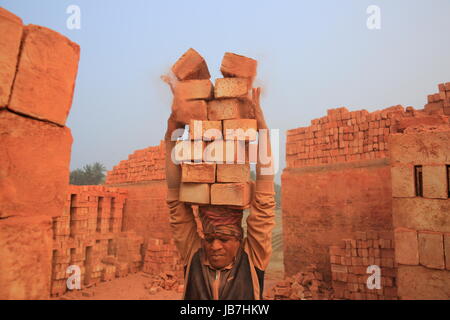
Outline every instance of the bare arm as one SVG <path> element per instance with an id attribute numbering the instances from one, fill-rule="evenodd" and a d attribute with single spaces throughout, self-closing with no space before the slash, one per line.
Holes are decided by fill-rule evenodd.
<path id="1" fill-rule="evenodd" d="M 260 138 L 258 147 L 266 149 L 266 155 L 269 161 L 262 162 L 259 156 L 256 168 L 256 188 L 250 210 L 250 214 L 247 219 L 247 237 L 248 249 L 254 264 L 259 270 L 265 270 L 269 262 L 272 251 L 272 231 L 275 225 L 275 206 L 273 181 L 274 177 L 272 168 L 273 164 L 268 128 L 262 111 L 260 105 L 260 89 L 258 88 L 252 90 L 252 98 L 255 115 L 259 129 L 266 129 L 260 132 L 260 136 L 266 134 L 265 140 Z"/>
<path id="2" fill-rule="evenodd" d="M 179 191 L 181 179 L 181 167 L 172 160 L 172 151 L 175 146 L 177 137 L 182 137 L 184 125 L 175 121 L 176 116 L 173 111 L 167 122 L 167 130 L 165 135 L 166 157 L 165 161 L 166 179 L 168 190 L 167 202 L 169 209 L 169 220 L 172 230 L 174 239 L 181 256 L 184 264 L 187 265 L 191 256 L 200 245 L 200 238 L 197 232 L 197 227 L 191 207 L 179 201 Z"/>

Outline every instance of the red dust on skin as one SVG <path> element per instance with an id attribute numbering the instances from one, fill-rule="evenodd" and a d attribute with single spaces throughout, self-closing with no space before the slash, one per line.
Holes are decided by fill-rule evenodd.
<path id="1" fill-rule="evenodd" d="M 230 264 L 234 259 L 236 255 L 241 243 L 236 237 L 232 236 L 225 235 L 219 234 L 212 234 L 208 235 L 205 235 L 205 239 L 202 241 L 204 250 L 205 250 L 208 261 L 214 269 L 221 269 Z"/>

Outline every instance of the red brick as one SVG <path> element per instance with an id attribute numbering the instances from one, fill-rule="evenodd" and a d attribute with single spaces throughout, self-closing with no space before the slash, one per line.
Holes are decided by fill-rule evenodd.
<path id="1" fill-rule="evenodd" d="M 240 117 L 240 109 L 239 107 L 241 103 L 238 99 L 230 98 L 232 99 L 220 99 L 212 100 L 208 102 L 208 120 L 221 120 L 236 119 Z"/>
<path id="2" fill-rule="evenodd" d="M 444 234 L 444 245 L 445 257 L 446 261 L 445 262 L 447 271 L 448 270 L 450 270 L 450 234 Z"/>
<path id="3" fill-rule="evenodd" d="M 423 168 L 423 196 L 426 198 L 448 199 L 448 189 L 447 174 L 447 170 L 445 165 L 435 166 L 429 166 L 425 165 Z"/>
<path id="4" fill-rule="evenodd" d="M 174 98 L 172 106 L 173 113 L 176 121 L 184 124 L 188 124 L 192 120 L 208 120 L 207 113 L 207 103 L 203 100 L 184 100 Z"/>
<path id="5" fill-rule="evenodd" d="M 440 269 L 444 269 L 445 267 L 444 254 L 443 233 L 429 232 L 422 231 L 418 233 L 419 249 L 419 260 L 420 264 L 429 268 Z"/>
<path id="6" fill-rule="evenodd" d="M 252 187 L 250 182 L 248 183 L 218 183 L 212 184 L 211 189 L 211 204 L 218 205 L 222 205 L 237 206 L 242 207 L 246 206 L 250 203 L 251 199 Z"/>
<path id="7" fill-rule="evenodd" d="M 217 164 L 217 182 L 245 182 L 249 181 L 250 177 L 250 164 Z"/>
<path id="8" fill-rule="evenodd" d="M 204 160 L 208 162 L 224 163 L 231 164 L 244 164 L 249 162 L 255 159 L 250 159 L 252 155 L 251 149 L 249 144 L 243 141 L 221 140 L 216 140 L 206 144 L 204 155 Z"/>
<path id="9" fill-rule="evenodd" d="M 221 66 L 221 71 L 224 77 L 252 78 L 256 77 L 257 61 L 255 60 L 241 55 L 233 54 L 235 53 L 226 52 L 223 58 Z"/>
<path id="10" fill-rule="evenodd" d="M 206 184 L 198 183 L 181 183 L 180 188 L 179 200 L 184 202 L 204 204 L 210 204 L 210 185 L 205 183 Z"/>
<path id="11" fill-rule="evenodd" d="M 413 166 L 391 166 L 392 192 L 393 197 L 415 197 L 414 174 L 414 170 Z"/>
<path id="12" fill-rule="evenodd" d="M 249 141 L 255 141 L 257 137 L 257 124 L 256 120 L 252 119 L 236 119 L 232 120 L 223 120 L 223 135 L 225 140 L 237 140 L 244 141 L 242 140 Z"/>
<path id="13" fill-rule="evenodd" d="M 174 94 L 177 99 L 185 100 L 204 99 L 208 99 L 212 98 L 213 92 L 213 88 L 212 84 L 210 80 L 184 80 L 186 81 L 181 81 L 177 83 L 174 89 Z"/>
<path id="14" fill-rule="evenodd" d="M 29 116 L 50 121 L 64 126 L 72 104 L 75 81 L 77 75 L 80 50 L 78 45 L 55 31 L 40 26 L 28 25 L 25 29 L 25 35 L 22 46 L 18 69 L 15 79 L 9 106 L 10 109 Z M 51 69 L 51 75 L 48 74 Z"/>
<path id="15" fill-rule="evenodd" d="M 235 98 L 244 97 L 248 94 L 249 88 L 248 84 L 248 80 L 244 78 L 220 78 L 216 80 L 214 90 L 214 94 L 215 98 Z"/>
<path id="16" fill-rule="evenodd" d="M 402 228 L 396 228 L 394 232 L 396 248 L 395 249 L 395 258 L 396 262 L 400 264 L 413 265 L 419 265 L 419 254 L 417 232 L 413 230 Z"/>
<path id="17" fill-rule="evenodd" d="M 0 84 L 0 108 L 6 107 L 9 101 L 13 81 L 16 71 L 23 28 L 22 20 L 10 12 L 0 7 Z"/>
<path id="18" fill-rule="evenodd" d="M 200 79 L 210 79 L 210 74 L 207 65 L 203 57 L 194 49 L 191 48 L 186 51 L 172 67 L 172 71 L 179 80 Z"/>
<path id="19" fill-rule="evenodd" d="M 45 215 L 57 217 L 61 215 L 66 200 L 69 177 L 70 156 L 73 139 L 69 129 L 45 122 L 23 117 L 3 109 L 0 112 L 0 143 L 1 147 L 0 158 L 1 177 L 0 182 L 0 217 L 17 216 Z"/>
<path id="20" fill-rule="evenodd" d="M 200 140 L 193 141 L 191 140 L 181 140 L 176 142 L 174 153 L 175 161 L 182 162 L 198 161 L 202 161 L 203 157 L 203 153 L 205 146 L 205 142 Z"/>
<path id="21" fill-rule="evenodd" d="M 206 141 L 220 139 L 222 138 L 222 125 L 221 121 L 205 121 L 191 120 L 189 124 L 189 134 L 191 140 L 204 140 Z"/>
<path id="22" fill-rule="evenodd" d="M 182 174 L 181 181 L 184 182 L 207 183 L 214 183 L 215 181 L 216 165 L 207 163 L 183 163 L 181 166 L 182 170 Z"/>

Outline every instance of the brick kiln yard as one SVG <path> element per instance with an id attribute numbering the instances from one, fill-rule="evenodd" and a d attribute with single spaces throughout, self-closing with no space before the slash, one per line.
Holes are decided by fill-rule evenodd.
<path id="1" fill-rule="evenodd" d="M 108 172 L 105 186 L 73 186 L 68 184 L 72 139 L 70 128 L 65 125 L 71 107 L 79 57 L 79 46 L 53 30 L 35 25 L 23 25 L 22 19 L 0 7 L 0 144 L 3 148 L 0 157 L 0 299 L 179 299 L 183 290 L 183 267 L 170 230 L 165 175 L 165 143 L 135 151 Z M 395 106 L 372 112 L 364 110 L 330 109 L 324 117 L 311 120 L 311 126 L 287 130 L 286 163 L 282 176 L 282 208 L 276 213 L 277 225 L 273 234 L 273 255 L 266 274 L 266 299 L 450 299 L 450 83 L 438 84 L 438 92 L 428 96 L 427 104 L 422 108 Z M 182 122 L 200 121 L 204 128 L 214 128 L 221 134 L 225 128 L 255 128 L 255 120 L 249 109 L 247 95 L 256 72 L 256 60 L 226 52 L 221 70 L 224 77 L 212 84 L 206 62 L 195 50 L 189 49 L 172 68 L 179 84 L 174 91 L 174 105 Z M 248 208 L 252 190 L 248 163 L 228 166 L 213 163 L 199 166 L 183 164 L 182 196 L 184 201 L 199 204 L 211 203 Z M 217 142 L 203 130 L 191 129 L 202 138 L 177 143 L 181 150 L 195 150 L 188 156 L 180 155 L 182 161 L 197 159 L 196 144 L 202 149 Z M 375 265 L 380 268 L 380 288 L 369 288 L 367 267 Z M 75 274 L 79 275 L 81 291 L 68 291 L 67 282 Z M 67 273 L 68 266 L 77 266 L 74 274 Z M 244 150 L 249 151 L 248 139 L 244 137 Z"/>
<path id="2" fill-rule="evenodd" d="M 85 290 L 68 292 L 61 297 L 54 297 L 53 300 L 177 300 L 182 299 L 182 293 L 172 290 L 167 290 L 160 288 L 153 289 L 150 284 L 152 276 L 144 272 L 139 272 L 123 278 L 120 278 L 105 282 L 101 282 L 94 286 Z M 283 279 L 284 275 L 282 237 L 281 210 L 277 210 L 276 222 L 277 224 L 274 230 L 273 249 L 273 256 L 266 272 L 265 287 L 265 297 L 273 287 Z"/>

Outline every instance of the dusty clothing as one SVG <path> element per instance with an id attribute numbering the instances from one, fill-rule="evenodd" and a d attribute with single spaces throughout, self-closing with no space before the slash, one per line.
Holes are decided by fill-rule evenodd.
<path id="1" fill-rule="evenodd" d="M 201 246 L 201 239 L 197 232 L 197 228 L 191 207 L 178 200 L 179 189 L 169 189 L 167 200 L 170 212 L 170 221 L 175 241 L 185 267 L 185 287 L 184 298 L 193 300 L 200 299 L 253 299 L 258 300 L 262 298 L 264 272 L 269 262 L 272 250 L 272 230 L 275 225 L 275 207 L 273 181 L 257 181 L 255 192 L 250 208 L 250 213 L 247 219 L 247 234 L 242 243 L 234 262 L 221 270 L 213 270 L 207 261 Z"/>

